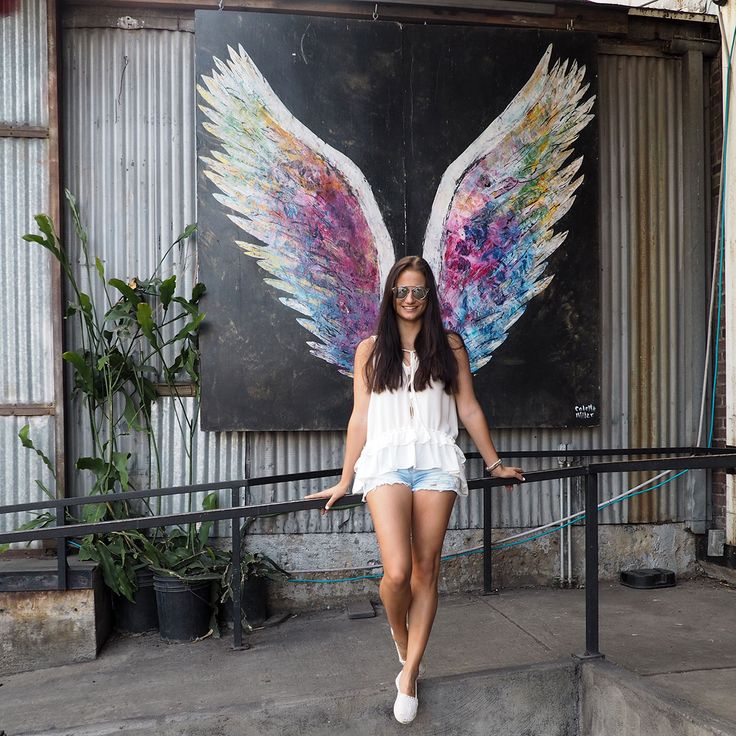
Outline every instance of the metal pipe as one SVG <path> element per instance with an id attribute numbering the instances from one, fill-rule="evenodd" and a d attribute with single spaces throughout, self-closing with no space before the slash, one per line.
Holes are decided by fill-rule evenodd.
<path id="1" fill-rule="evenodd" d="M 565 570 L 565 526 L 561 523 L 560 530 L 560 538 L 559 542 L 560 554 L 560 571 L 559 576 L 561 588 L 565 587 L 565 582 L 564 578 Z M 561 519 L 565 518 L 564 505 L 563 497 L 565 484 L 565 479 L 561 478 L 559 480 L 559 501 L 560 517 Z"/>
<path id="2" fill-rule="evenodd" d="M 65 537 L 59 537 L 56 542 L 57 554 L 57 590 L 68 590 L 68 582 L 67 545 Z M 57 526 L 65 526 L 65 518 L 66 508 L 61 506 L 56 508 L 56 522 Z"/>
<path id="3" fill-rule="evenodd" d="M 231 578 L 233 625 L 233 649 L 242 649 L 242 623 L 241 600 L 241 550 L 240 517 L 233 517 L 231 521 Z M 231 504 L 234 508 L 240 505 L 239 487 L 235 486 L 231 490 Z"/>
<path id="4" fill-rule="evenodd" d="M 567 578 L 567 583 L 568 587 L 572 587 L 573 582 L 572 569 L 572 557 L 571 553 L 572 547 L 572 524 L 567 525 L 567 565 L 568 569 Z M 572 513 L 571 508 L 571 488 L 572 478 L 565 478 L 567 497 L 566 512 L 565 516 L 569 517 Z"/>
<path id="5" fill-rule="evenodd" d="M 560 550 L 560 568 L 559 579 L 561 588 L 565 588 L 565 566 L 564 562 L 565 548 L 565 525 L 561 522 L 560 531 L 560 538 L 559 542 Z M 564 454 L 568 448 L 568 443 L 560 443 L 558 449 L 560 453 L 558 457 L 558 464 L 561 468 L 568 466 L 567 456 Z M 559 477 L 559 500 L 560 520 L 565 518 L 563 497 L 564 493 L 564 477 Z"/>
<path id="6" fill-rule="evenodd" d="M 586 541 L 585 546 L 586 559 L 585 572 L 586 624 L 586 643 L 585 658 L 591 658 L 600 657 L 599 644 L 599 593 L 598 570 L 599 559 L 598 552 L 598 481 L 596 472 L 589 472 L 585 477 L 585 516 L 586 520 L 585 537 Z"/>
<path id="7" fill-rule="evenodd" d="M 21 531 L 0 533 L 0 543 L 81 536 L 92 533 L 103 533 L 128 529 L 138 529 L 175 524 L 218 520 L 247 516 L 255 517 L 320 508 L 324 502 L 318 499 L 267 503 L 231 508 L 132 518 L 91 523 L 72 524 L 61 527 L 47 527 Z M 642 461 L 624 461 L 530 472 L 525 474 L 527 483 L 536 482 L 566 477 L 585 476 L 589 474 L 624 472 L 632 470 L 678 470 L 708 468 L 724 468 L 731 473 L 736 467 L 736 448 L 728 448 L 730 454 L 714 452 L 698 457 L 681 457 Z M 58 508 L 68 505 L 82 505 L 135 497 L 135 492 L 91 497 L 78 497 L 42 502 L 37 507 Z M 470 489 L 497 487 L 515 483 L 514 479 L 498 478 L 478 478 L 467 481 Z M 240 480 L 226 482 L 181 487 L 180 492 L 238 486 L 253 486 L 253 481 Z M 338 500 L 333 508 L 361 507 L 360 494 L 350 494 Z M 0 507 L 0 513 L 12 513 L 27 507 L 28 503 Z M 277 476 L 280 482 L 287 480 L 298 480 L 305 474 L 297 473 L 289 477 Z M 315 471 L 314 477 L 328 475 L 326 471 Z M 140 495 L 148 495 L 148 490 Z"/>
<path id="8" fill-rule="evenodd" d="M 671 448 L 639 448 L 586 451 L 577 450 L 565 451 L 565 456 L 581 458 L 638 455 L 661 455 L 690 453 L 690 457 L 664 458 L 658 460 L 637 462 L 635 469 L 653 470 L 662 469 L 684 469 L 696 457 L 710 459 L 706 464 L 692 463 L 691 468 L 732 467 L 726 463 L 718 463 L 717 456 L 733 454 L 736 448 L 727 446 L 719 448 L 691 447 Z M 340 468 L 244 479 L 240 479 L 154 489 L 105 494 L 104 502 L 173 495 L 181 493 L 230 489 L 235 482 L 242 486 L 248 483 L 250 487 L 287 482 L 338 476 L 343 472 Z M 100 503 L 99 497 L 75 496 L 67 498 L 0 506 L 0 514 L 73 505 Z M 584 476 L 585 470 L 579 466 L 566 468 L 562 471 L 546 470 L 526 474 L 528 483 L 532 480 L 539 481 L 562 477 Z M 561 451 L 514 452 L 502 453 L 508 458 L 537 457 L 541 458 L 559 456 Z M 597 472 L 625 472 L 630 469 L 625 460 L 614 463 L 601 464 Z M 500 486 L 509 482 L 504 479 L 477 479 L 469 482 L 469 488 L 484 487 L 488 481 L 493 486 Z M 478 453 L 464 453 L 467 459 L 480 457 Z M 304 508 L 319 508 L 319 501 L 315 505 Z M 642 468 L 642 462 L 649 464 Z"/>
<path id="9" fill-rule="evenodd" d="M 490 595 L 496 592 L 493 587 L 492 560 L 492 489 L 488 487 L 483 489 L 483 565 L 484 595 Z M 484 476 L 486 475 L 486 471 L 484 471 Z"/>

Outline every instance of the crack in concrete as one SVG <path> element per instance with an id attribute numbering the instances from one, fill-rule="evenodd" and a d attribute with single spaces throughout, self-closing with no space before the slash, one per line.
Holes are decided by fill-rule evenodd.
<path id="1" fill-rule="evenodd" d="M 650 677 L 674 674 L 682 674 L 700 672 L 734 670 L 736 671 L 736 665 L 722 665 L 724 666 L 702 667 L 698 667 L 686 669 L 672 670 L 657 672 L 637 673 L 644 677 Z"/>
<path id="2" fill-rule="evenodd" d="M 553 649 L 547 645 L 531 632 L 526 629 L 511 618 L 502 611 L 496 607 L 485 597 L 479 597 L 479 600 L 501 616 L 506 620 L 525 634 L 531 638 L 548 652 L 552 653 Z"/>

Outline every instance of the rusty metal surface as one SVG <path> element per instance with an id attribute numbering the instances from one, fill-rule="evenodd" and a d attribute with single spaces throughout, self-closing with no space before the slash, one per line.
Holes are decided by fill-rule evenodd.
<path id="1" fill-rule="evenodd" d="M 617 322 L 611 328 L 627 333 L 618 373 L 623 380 L 628 370 L 628 389 L 621 390 L 629 425 L 629 444 L 633 446 L 661 446 L 694 443 L 697 431 L 695 415 L 699 396 L 696 376 L 703 357 L 696 349 L 704 337 L 704 305 L 688 305 L 683 295 L 689 280 L 705 279 L 701 253 L 685 242 L 684 233 L 689 203 L 685 198 L 684 138 L 691 132 L 684 126 L 682 63 L 679 58 L 632 57 L 604 55 L 600 61 L 601 119 L 601 159 L 604 236 L 610 238 L 609 253 L 620 262 L 618 274 L 614 269 L 603 279 L 619 289 Z M 688 505 L 685 481 L 660 492 L 640 495 L 628 503 L 629 522 L 677 520 L 686 517 Z M 631 475 L 632 485 L 645 479 L 639 474 Z"/>
<path id="2" fill-rule="evenodd" d="M 53 386 L 55 413 L 55 466 L 57 470 L 57 481 L 56 493 L 58 497 L 64 497 L 66 492 L 65 413 L 64 388 L 64 365 L 61 357 L 63 350 L 63 304 L 64 292 L 61 265 L 54 259 L 50 264 L 51 274 L 51 306 L 50 319 L 52 332 L 53 356 Z M 61 228 L 61 203 L 62 199 L 60 163 L 58 65 L 58 46 L 57 39 L 58 29 L 57 6 L 56 0 L 46 0 L 47 6 L 48 76 L 48 159 L 48 212 L 57 226 Z"/>

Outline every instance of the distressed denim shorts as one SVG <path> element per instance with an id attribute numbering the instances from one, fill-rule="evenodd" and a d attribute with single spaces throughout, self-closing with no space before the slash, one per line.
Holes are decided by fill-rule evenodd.
<path id="1" fill-rule="evenodd" d="M 363 486 L 368 489 L 363 493 L 363 501 L 370 491 L 380 486 L 398 484 L 406 485 L 412 491 L 424 490 L 451 491 L 457 493 L 461 485 L 460 477 L 439 468 L 423 469 L 410 468 L 390 471 L 374 478 L 366 479 Z"/>

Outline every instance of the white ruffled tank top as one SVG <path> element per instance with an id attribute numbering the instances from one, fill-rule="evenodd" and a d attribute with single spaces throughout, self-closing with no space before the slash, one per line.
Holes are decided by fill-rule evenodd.
<path id="1" fill-rule="evenodd" d="M 372 392 L 369 400 L 366 443 L 355 465 L 355 476 L 352 493 L 363 493 L 372 487 L 372 481 L 386 472 L 412 468 L 421 470 L 438 468 L 458 477 L 460 481 L 459 495 L 468 495 L 468 488 L 464 470 L 465 456 L 455 442 L 458 434 L 458 422 L 455 396 L 445 392 L 442 381 L 433 381 L 422 391 L 415 391 L 414 378 L 419 362 L 414 350 L 405 350 L 409 355 L 409 365 L 402 363 L 406 377 L 400 388 L 392 391 Z"/>

